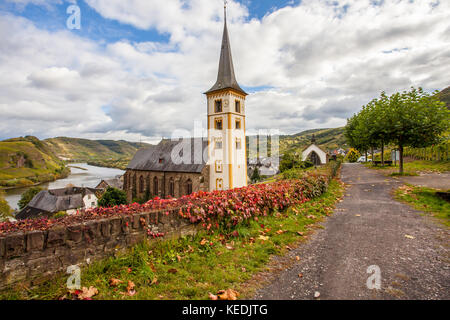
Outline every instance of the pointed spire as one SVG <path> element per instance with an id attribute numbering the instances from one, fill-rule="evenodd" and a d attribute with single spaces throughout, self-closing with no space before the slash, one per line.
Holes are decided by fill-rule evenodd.
<path id="1" fill-rule="evenodd" d="M 240 92 L 245 95 L 247 95 L 243 89 L 241 89 L 236 79 L 233 64 L 231 50 L 227 26 L 227 1 L 225 0 L 224 5 L 224 28 L 222 42 L 220 58 L 217 80 L 213 87 L 205 93 L 210 93 L 219 90 L 227 88 L 231 88 L 236 90 Z"/>

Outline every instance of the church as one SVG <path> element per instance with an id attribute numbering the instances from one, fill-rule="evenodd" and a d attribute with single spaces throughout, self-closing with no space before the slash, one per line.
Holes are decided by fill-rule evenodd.
<path id="1" fill-rule="evenodd" d="M 188 139 L 182 143 L 164 139 L 157 145 L 144 149 L 139 150 L 129 164 L 124 175 L 124 189 L 130 202 L 136 199 L 146 200 L 156 197 L 164 198 L 171 197 L 177 198 L 198 191 L 226 190 L 246 186 L 247 182 L 247 166 L 245 124 L 245 102 L 247 94 L 239 85 L 235 76 L 227 25 L 226 6 L 224 6 L 224 24 L 217 81 L 205 94 L 207 99 L 207 111 L 208 137 Z M 191 162 L 183 161 L 188 158 Z"/>

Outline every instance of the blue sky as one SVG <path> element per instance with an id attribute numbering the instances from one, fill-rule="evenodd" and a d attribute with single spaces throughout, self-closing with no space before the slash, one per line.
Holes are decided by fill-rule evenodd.
<path id="1" fill-rule="evenodd" d="M 79 35 L 97 41 L 105 41 L 106 44 L 124 39 L 141 42 L 148 41 L 169 42 L 169 34 L 159 32 L 153 28 L 144 30 L 125 23 L 121 23 L 117 20 L 107 19 L 103 17 L 83 0 L 79 0 L 75 2 L 80 8 L 82 15 L 82 26 L 81 30 L 72 30 Z M 53 31 L 65 29 L 68 16 L 66 10 L 71 3 L 63 0 L 60 4 L 56 3 L 49 7 L 44 6 L 31 3 L 26 6 L 12 2 L 4 2 L 0 4 L 0 10 L 19 16 L 24 17 L 34 22 L 37 27 Z M 301 0 L 241 0 L 236 1 L 246 6 L 249 11 L 249 15 L 247 19 L 261 19 L 267 14 L 289 5 L 299 4 Z"/>
<path id="2" fill-rule="evenodd" d="M 124 139 L 132 141 L 154 141 L 163 136 L 168 137 L 177 129 L 192 130 L 196 121 L 206 127 L 206 101 L 203 93 L 213 85 L 216 79 L 223 24 L 223 0 L 77 0 L 81 13 L 81 30 L 68 30 L 66 8 L 76 0 L 1 0 L 0 9 L 0 139 L 33 134 L 40 138 L 67 136 L 97 139 Z M 249 93 L 246 103 L 246 128 L 250 131 L 277 129 L 284 133 L 297 133 L 307 129 L 345 126 L 346 119 L 383 91 L 390 93 L 420 86 L 429 91 L 449 87 L 450 61 L 450 1 L 422 0 L 375 1 L 371 0 L 228 0 L 228 23 L 235 70 L 239 84 Z"/>

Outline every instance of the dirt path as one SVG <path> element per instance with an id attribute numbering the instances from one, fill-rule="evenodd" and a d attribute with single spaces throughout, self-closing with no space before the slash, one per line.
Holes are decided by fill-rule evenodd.
<path id="1" fill-rule="evenodd" d="M 255 299 L 314 299 L 315 291 L 320 292 L 320 299 L 450 299 L 450 231 L 428 218 L 423 216 L 408 206 L 392 199 L 391 194 L 393 188 L 400 186 L 400 182 L 357 164 L 345 164 L 342 169 L 342 181 L 351 185 L 347 190 L 343 201 L 339 203 L 333 215 L 323 224 L 324 228 L 317 231 L 308 243 L 289 253 L 300 256 L 300 261 L 289 269 L 283 272 L 270 284 L 257 292 Z M 371 274 L 367 273 L 367 268 L 372 265 L 378 265 L 381 273 L 381 290 L 368 289 L 366 283 Z"/>

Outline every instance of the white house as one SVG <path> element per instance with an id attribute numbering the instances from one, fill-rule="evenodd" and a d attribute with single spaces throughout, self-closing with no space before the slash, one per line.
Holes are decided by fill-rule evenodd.
<path id="1" fill-rule="evenodd" d="M 328 154 L 315 144 L 315 138 L 313 134 L 312 139 L 312 144 L 305 149 L 302 153 L 302 161 L 306 161 L 308 159 L 315 165 L 327 164 L 328 160 Z"/>

